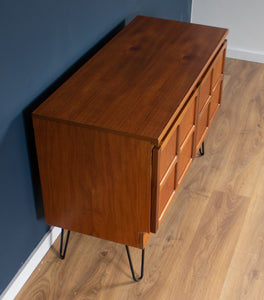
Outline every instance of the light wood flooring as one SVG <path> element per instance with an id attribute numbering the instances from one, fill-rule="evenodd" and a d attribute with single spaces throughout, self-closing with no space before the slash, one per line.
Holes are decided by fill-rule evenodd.
<path id="1" fill-rule="evenodd" d="M 227 59 L 226 64 L 222 106 L 205 141 L 205 156 L 196 158 L 187 175 L 157 234 L 152 235 L 146 249 L 144 278 L 139 284 L 132 281 L 126 253 L 125 246 L 75 233 L 71 234 L 66 256 L 64 262 L 58 258 L 59 241 L 57 240 L 18 295 L 16 300 L 35 299 L 97 299 L 101 300 L 122 299 L 138 299 L 213 300 L 217 299 L 226 300 L 260 300 L 264 299 L 264 64 Z M 140 251 L 136 249 L 130 249 L 136 269 L 139 270 Z"/>

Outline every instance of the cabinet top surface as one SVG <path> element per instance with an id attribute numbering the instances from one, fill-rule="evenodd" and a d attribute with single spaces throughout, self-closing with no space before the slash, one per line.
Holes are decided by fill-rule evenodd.
<path id="1" fill-rule="evenodd" d="M 157 144 L 163 136 L 167 126 L 172 123 L 182 104 L 190 91 L 197 83 L 202 74 L 223 42 L 228 32 L 226 29 L 147 17 L 138 16 L 83 66 L 34 111 L 33 116 L 69 122 L 142 138 Z"/>

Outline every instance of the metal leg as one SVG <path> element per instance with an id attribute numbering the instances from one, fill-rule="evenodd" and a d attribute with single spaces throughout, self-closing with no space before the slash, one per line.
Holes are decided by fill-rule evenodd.
<path id="1" fill-rule="evenodd" d="M 68 243 L 70 232 L 69 230 L 68 230 L 65 243 L 63 251 L 62 249 L 63 241 L 63 237 L 64 229 L 61 229 L 61 233 L 60 248 L 60 258 L 63 259 L 65 258 L 66 251 Z"/>
<path id="2" fill-rule="evenodd" d="M 203 156 L 205 152 L 204 149 L 204 142 L 203 142 L 199 150 L 200 155 Z"/>
<path id="3" fill-rule="evenodd" d="M 146 249 L 142 249 L 141 267 L 141 273 L 140 277 L 136 278 L 135 275 L 133 265 L 131 259 L 130 252 L 128 247 L 127 245 L 125 246 L 126 248 L 128 258 L 131 271 L 132 275 L 134 281 L 138 282 L 143 278 L 144 270 L 144 252 L 145 254 L 144 250 Z"/>

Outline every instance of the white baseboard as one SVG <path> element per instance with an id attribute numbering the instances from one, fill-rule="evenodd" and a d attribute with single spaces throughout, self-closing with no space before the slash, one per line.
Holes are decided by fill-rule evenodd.
<path id="1" fill-rule="evenodd" d="M 259 52 L 247 51 L 239 49 L 233 48 L 229 48 L 228 46 L 227 51 L 227 57 L 243 60 L 251 61 L 253 62 L 264 63 L 264 53 Z"/>
<path id="2" fill-rule="evenodd" d="M 16 297 L 20 290 L 29 278 L 35 269 L 41 261 L 57 238 L 60 233 L 60 228 L 56 227 L 52 227 L 44 236 L 37 246 L 33 251 L 12 280 L 0 296 L 0 300 L 12 300 Z"/>

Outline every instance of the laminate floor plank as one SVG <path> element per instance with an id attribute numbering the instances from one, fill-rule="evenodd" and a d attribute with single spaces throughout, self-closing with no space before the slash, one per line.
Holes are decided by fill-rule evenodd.
<path id="1" fill-rule="evenodd" d="M 250 198 L 230 194 L 216 191 L 211 196 L 204 210 L 194 235 L 191 236 L 191 242 L 188 247 L 179 252 L 179 248 L 171 247 L 166 254 L 168 260 L 162 262 L 161 268 L 168 271 L 167 276 L 161 276 L 159 284 L 161 289 L 153 288 L 150 297 L 142 297 L 142 299 L 161 299 L 165 296 L 167 297 L 163 299 L 218 299 L 235 248 L 248 207 L 250 203 Z"/>
<path id="2" fill-rule="evenodd" d="M 132 281 L 125 249 L 122 245 L 75 233 L 71 234 L 65 260 L 58 259 L 59 239 L 54 244 L 17 296 L 16 300 L 67 299 L 132 300 L 136 299 L 167 300 L 236 300 L 241 299 L 264 300 L 264 83 L 264 64 L 227 59 L 222 100 L 222 105 L 205 141 L 205 155 L 195 159 L 157 233 L 151 236 L 146 248 L 144 278 L 139 284 Z M 131 253 L 135 269 L 139 271 L 140 265 L 140 250 L 131 248 Z"/>
<path id="3" fill-rule="evenodd" d="M 264 285 L 264 225 L 263 227 L 264 212 L 263 197 L 258 199 L 254 199 L 252 206 L 246 219 L 240 237 L 238 244 L 231 263 L 230 268 L 226 277 L 220 300 L 229 299 L 239 300 L 242 299 L 264 299 L 264 293 L 263 289 Z"/>

